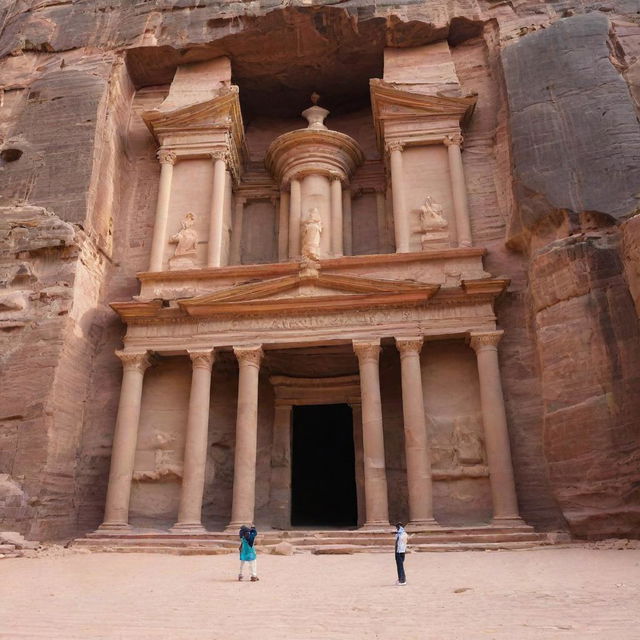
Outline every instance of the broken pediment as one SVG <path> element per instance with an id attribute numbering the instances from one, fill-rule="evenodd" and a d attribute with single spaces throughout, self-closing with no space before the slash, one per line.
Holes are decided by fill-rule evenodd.
<path id="1" fill-rule="evenodd" d="M 439 289 L 438 285 L 404 281 L 390 281 L 357 277 L 320 274 L 316 276 L 293 275 L 237 286 L 187 300 L 178 301 L 179 307 L 191 316 L 202 316 L 224 313 L 242 314 L 345 310 L 379 306 L 420 304 L 429 300 Z"/>

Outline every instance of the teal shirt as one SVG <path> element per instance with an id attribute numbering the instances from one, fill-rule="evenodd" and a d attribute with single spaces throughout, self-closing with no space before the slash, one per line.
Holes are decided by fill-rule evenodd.
<path id="1" fill-rule="evenodd" d="M 252 561 L 256 559 L 256 553 L 254 548 L 249 545 L 247 541 L 243 538 L 241 541 L 240 554 L 240 561 Z"/>

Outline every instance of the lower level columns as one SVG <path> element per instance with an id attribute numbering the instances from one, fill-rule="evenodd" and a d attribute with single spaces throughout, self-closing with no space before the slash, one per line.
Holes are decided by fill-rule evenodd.
<path id="1" fill-rule="evenodd" d="M 257 441 L 258 393 L 260 364 L 264 353 L 259 345 L 249 347 L 233 347 L 239 366 L 239 374 L 234 476 L 231 521 L 226 529 L 233 532 L 243 525 L 251 525 L 254 519 Z"/>
<path id="2" fill-rule="evenodd" d="M 424 339 L 418 338 L 398 338 L 395 343 L 400 353 L 401 363 L 402 398 L 405 439 L 406 462 L 410 519 L 409 524 L 413 529 L 435 525 L 436 521 L 433 517 L 432 478 L 430 453 L 425 415 L 420 360 L 420 353 Z"/>
<path id="3" fill-rule="evenodd" d="M 493 522 L 499 524 L 511 521 L 517 524 L 522 524 L 518 509 L 505 408 L 500 376 L 497 347 L 504 331 L 493 331 L 489 332 L 472 332 L 470 343 L 477 356 L 483 424 L 493 504 Z"/>
<path id="4" fill-rule="evenodd" d="M 363 434 L 364 467 L 366 516 L 364 528 L 383 528 L 389 526 L 387 486 L 385 460 L 383 426 L 379 374 L 379 365 L 380 343 L 378 339 L 370 341 L 354 341 L 353 346 L 359 362 Z"/>
<path id="5" fill-rule="evenodd" d="M 188 351 L 192 364 L 192 377 L 186 434 L 182 481 L 178 520 L 172 530 L 177 531 L 204 531 L 201 521 L 202 503 L 204 490 L 207 449 L 211 384 L 211 374 L 214 357 L 212 349 L 203 351 Z"/>
<path id="6" fill-rule="evenodd" d="M 117 418 L 112 449 L 110 472 L 107 492 L 104 521 L 100 528 L 104 530 L 125 529 L 129 527 L 128 520 L 130 496 L 138 432 L 144 373 L 150 364 L 148 352 L 131 353 L 119 351 L 115 353 L 123 363 L 123 374 Z"/>

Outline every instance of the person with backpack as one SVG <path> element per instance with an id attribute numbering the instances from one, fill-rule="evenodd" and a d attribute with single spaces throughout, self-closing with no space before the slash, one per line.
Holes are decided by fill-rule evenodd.
<path id="1" fill-rule="evenodd" d="M 240 569 L 238 578 L 239 582 L 243 580 L 243 571 L 245 563 L 249 564 L 252 582 L 258 581 L 256 553 L 254 546 L 255 539 L 257 535 L 257 531 L 255 526 L 248 527 L 243 525 L 240 529 L 239 533 L 240 541 L 239 551 L 240 557 Z"/>

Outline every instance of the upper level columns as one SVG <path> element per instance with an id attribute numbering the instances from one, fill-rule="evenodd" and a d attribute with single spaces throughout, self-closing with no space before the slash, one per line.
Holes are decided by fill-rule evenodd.
<path id="1" fill-rule="evenodd" d="M 421 374 L 420 357 L 423 341 L 421 337 L 414 338 L 396 338 L 396 344 L 400 353 L 401 363 L 402 397 L 404 424 L 406 461 L 410 520 L 409 524 L 415 527 L 435 524 L 433 514 L 431 458 L 427 432 Z"/>
<path id="2" fill-rule="evenodd" d="M 353 341 L 354 350 L 358 358 L 360 376 L 363 437 L 366 516 L 364 527 L 369 528 L 389 527 L 387 484 L 386 476 L 383 425 L 379 375 L 380 340 Z"/>
<path id="3" fill-rule="evenodd" d="M 470 344 L 477 356 L 482 414 L 493 504 L 493 522 L 514 521 L 520 522 L 513 472 L 508 431 L 499 367 L 497 345 L 504 331 L 491 331 L 489 332 L 472 332 Z"/>
<path id="4" fill-rule="evenodd" d="M 462 139 L 462 135 L 458 134 L 453 134 L 445 137 L 443 141 L 448 150 L 449 165 L 451 180 L 453 202 L 458 242 L 458 246 L 467 247 L 472 246 L 472 240 L 466 186 L 461 151 Z"/>
<path id="5" fill-rule="evenodd" d="M 299 179 L 293 178 L 290 183 L 290 194 L 289 203 L 290 207 L 289 220 L 289 232 L 288 236 L 289 242 L 289 258 L 296 258 L 300 253 L 300 229 L 302 210 L 301 183 Z"/>
<path id="6" fill-rule="evenodd" d="M 343 256 L 343 217 L 342 184 L 340 174 L 331 174 L 331 195 L 330 199 L 331 213 L 331 243 L 330 247 L 332 256 Z"/>
<path id="7" fill-rule="evenodd" d="M 215 152 L 211 154 L 214 166 L 213 186 L 210 213 L 210 217 L 207 262 L 207 267 L 218 267 L 222 266 L 222 249 L 224 218 L 224 209 L 227 165 L 226 160 L 227 155 L 226 152 Z"/>
<path id="8" fill-rule="evenodd" d="M 119 351 L 115 353 L 123 363 L 123 374 L 118 411 L 113 443 L 104 519 L 101 529 L 119 529 L 128 528 L 129 504 L 138 432 L 144 374 L 150 363 L 147 351 L 132 353 Z"/>
<path id="9" fill-rule="evenodd" d="M 262 348 L 257 345 L 250 347 L 234 347 L 234 352 L 238 360 L 239 368 L 238 401 L 237 410 L 234 476 L 231 521 L 226 529 L 234 531 L 244 524 L 249 525 L 254 521 L 257 442 L 258 392 L 260 364 L 263 356 Z"/>
<path id="10" fill-rule="evenodd" d="M 173 167 L 176 161 L 176 154 L 161 148 L 157 154 L 158 160 L 161 166 L 161 170 L 152 243 L 149 271 L 162 271 L 163 258 L 166 239 L 170 197 L 171 193 L 171 185 L 173 173 Z"/>
<path id="11" fill-rule="evenodd" d="M 174 526 L 174 530 L 204 531 L 201 521 L 202 503 L 204 490 L 207 449 L 211 384 L 211 374 L 214 357 L 214 350 L 188 351 L 192 364 L 192 376 L 186 433 L 182 481 L 178 521 Z"/>
<path id="12" fill-rule="evenodd" d="M 406 206 L 402 152 L 404 147 L 402 143 L 396 141 L 388 143 L 387 148 L 390 158 L 393 206 L 393 213 L 395 233 L 396 252 L 401 253 L 410 251 L 410 229 L 408 212 Z"/>

